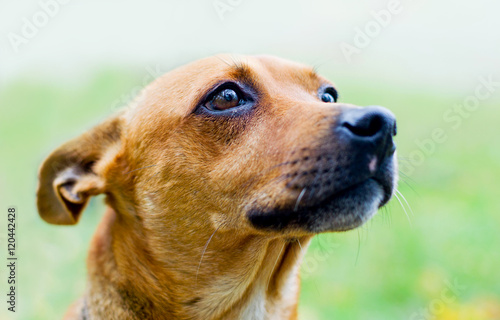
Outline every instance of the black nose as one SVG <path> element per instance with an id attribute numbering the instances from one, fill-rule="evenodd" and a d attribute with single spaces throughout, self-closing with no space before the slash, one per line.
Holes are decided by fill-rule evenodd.
<path id="1" fill-rule="evenodd" d="M 385 108 L 377 106 L 370 106 L 363 108 L 354 108 L 344 109 L 341 116 L 339 125 L 346 135 L 357 142 L 360 147 L 366 146 L 371 148 L 375 147 L 375 153 L 382 157 L 388 156 L 393 154 L 395 150 L 395 146 L 392 139 L 397 132 L 395 116 L 390 111 Z"/>

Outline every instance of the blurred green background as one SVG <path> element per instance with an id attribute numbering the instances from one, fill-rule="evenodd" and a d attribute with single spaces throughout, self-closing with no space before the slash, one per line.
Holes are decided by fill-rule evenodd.
<path id="1" fill-rule="evenodd" d="M 363 30 L 369 21 L 376 21 L 372 12 L 387 9 L 388 1 L 345 3 L 338 1 L 289 2 L 284 13 L 281 5 L 236 1 L 221 15 L 216 2 L 150 2 L 146 5 L 98 2 L 61 4 L 58 13 L 16 53 L 8 37 L 9 32 L 22 33 L 23 17 L 31 17 L 42 9 L 38 2 L 28 1 L 22 4 L 2 5 L 0 16 L 5 33 L 0 54 L 0 209 L 15 204 L 19 212 L 17 235 L 19 263 L 18 311 L 14 314 L 7 312 L 7 303 L 0 302 L 0 319 L 58 319 L 85 288 L 85 258 L 89 242 L 103 211 L 103 197 L 93 199 L 77 227 L 55 227 L 42 222 L 35 209 L 36 177 L 38 166 L 47 154 L 62 143 L 100 122 L 123 105 L 151 80 L 175 66 L 218 52 L 271 53 L 317 66 L 319 72 L 337 84 L 342 101 L 360 105 L 384 105 L 397 115 L 399 132 L 396 140 L 402 175 L 398 190 L 407 199 L 394 199 L 361 229 L 345 233 L 317 235 L 302 266 L 302 287 L 299 309 L 300 319 L 312 320 L 319 319 L 500 319 L 500 188 L 497 183 L 500 176 L 500 87 L 493 85 L 488 92 L 483 83 L 489 78 L 500 82 L 500 25 L 493 13 L 500 7 L 483 0 L 467 6 L 444 0 L 438 4 L 427 1 L 402 2 L 403 10 L 350 60 L 341 52 L 340 43 L 354 43 L 357 28 Z M 0 221 L 1 261 L 6 261 L 6 220 Z M 5 298 L 7 269 L 0 269 L 1 294 Z M 478 87 L 490 95 L 474 103 Z M 432 140 L 437 129 L 446 137 Z"/>

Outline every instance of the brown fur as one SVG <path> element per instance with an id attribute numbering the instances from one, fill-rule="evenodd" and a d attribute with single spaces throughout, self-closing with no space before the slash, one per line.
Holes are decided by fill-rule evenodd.
<path id="1" fill-rule="evenodd" d="M 319 86 L 330 82 L 319 76 L 309 67 L 268 56 L 239 58 L 236 63 L 226 56 L 203 59 L 172 71 L 149 85 L 132 106 L 101 125 L 62 146 L 49 156 L 41 168 L 38 201 L 40 215 L 48 222 L 58 224 L 76 224 L 89 196 L 105 192 L 108 208 L 93 238 L 88 258 L 88 287 L 84 295 L 66 315 L 66 319 L 81 319 L 85 313 L 91 319 L 295 319 L 299 288 L 298 271 L 301 259 L 313 234 L 296 228 L 278 232 L 259 230 L 251 226 L 243 213 L 246 207 L 253 204 L 280 206 L 296 200 L 300 190 L 283 191 L 282 183 L 273 183 L 283 170 L 294 170 L 290 165 L 277 171 L 269 168 L 297 155 L 313 156 L 312 150 L 320 147 L 320 138 L 326 136 L 339 111 L 318 100 L 315 96 Z M 259 89 L 259 108 L 251 116 L 228 120 L 215 120 L 193 114 L 196 105 L 210 89 L 223 80 L 246 81 Z"/>

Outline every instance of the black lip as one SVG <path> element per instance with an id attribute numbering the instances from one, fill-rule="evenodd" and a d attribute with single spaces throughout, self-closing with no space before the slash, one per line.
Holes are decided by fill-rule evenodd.
<path id="1" fill-rule="evenodd" d="M 311 206 L 305 206 L 302 208 L 311 210 L 323 208 L 331 203 L 332 199 L 335 199 L 336 197 L 345 195 L 351 192 L 369 181 L 374 181 L 380 187 L 384 190 L 384 197 L 379 206 L 379 208 L 383 206 L 390 199 L 391 195 L 391 187 L 383 183 L 378 179 L 374 177 L 371 177 L 351 185 L 332 194 L 324 200 L 318 204 Z M 388 198 L 386 199 L 386 194 L 389 194 Z"/>
<path id="2" fill-rule="evenodd" d="M 379 209 L 380 208 L 386 204 L 391 199 L 393 191 L 393 187 L 383 182 L 377 178 L 375 177 L 369 178 L 372 179 L 379 184 L 382 188 L 384 192 L 384 197 L 379 205 Z"/>
<path id="3" fill-rule="evenodd" d="M 384 186 L 378 181 L 372 178 L 369 178 L 333 194 L 318 204 L 310 206 L 304 205 L 297 208 L 290 207 L 282 208 L 253 209 L 248 212 L 248 217 L 253 226 L 259 229 L 274 231 L 282 231 L 286 228 L 296 229 L 300 229 L 308 232 L 317 233 L 325 231 L 345 231 L 358 227 L 371 217 L 369 215 L 374 213 L 367 209 L 372 206 L 373 202 L 380 198 L 383 189 L 385 194 Z M 382 206 L 377 202 L 377 208 Z"/>

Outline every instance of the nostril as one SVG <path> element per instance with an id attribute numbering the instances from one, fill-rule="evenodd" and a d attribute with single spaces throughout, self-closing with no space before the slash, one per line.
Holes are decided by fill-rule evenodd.
<path id="1" fill-rule="evenodd" d="M 375 135 L 382 130 L 384 124 L 384 120 L 382 115 L 375 113 L 368 113 L 361 117 L 355 119 L 351 119 L 351 121 L 345 121 L 342 125 L 345 127 L 355 135 L 362 137 L 370 137 Z"/>
<path id="2" fill-rule="evenodd" d="M 355 107 L 343 109 L 335 128 L 340 137 L 361 154 L 368 155 L 368 159 L 374 157 L 377 159 L 375 163 L 369 165 L 370 170 L 383 162 L 385 158 L 389 157 L 395 153 L 395 145 L 393 139 L 397 131 L 395 116 L 388 110 L 379 106 L 369 106 L 362 108 Z"/>

